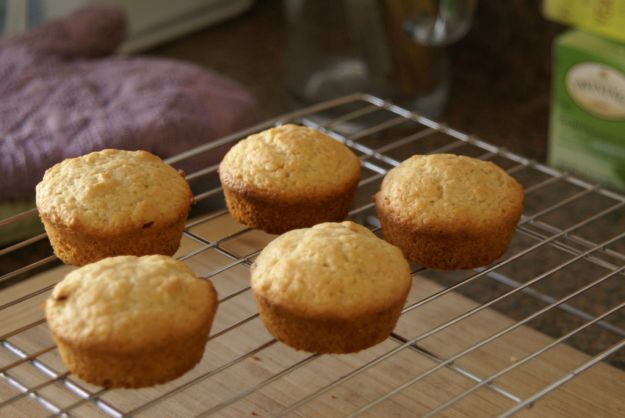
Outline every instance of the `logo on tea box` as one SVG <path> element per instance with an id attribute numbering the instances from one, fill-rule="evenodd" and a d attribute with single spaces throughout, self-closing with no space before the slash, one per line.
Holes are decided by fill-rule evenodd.
<path id="1" fill-rule="evenodd" d="M 583 109 L 597 116 L 605 118 L 621 118 L 625 117 L 625 74 L 605 65 L 594 63 L 581 63 L 573 66 L 566 75 L 565 82 L 567 91 L 573 100 Z"/>

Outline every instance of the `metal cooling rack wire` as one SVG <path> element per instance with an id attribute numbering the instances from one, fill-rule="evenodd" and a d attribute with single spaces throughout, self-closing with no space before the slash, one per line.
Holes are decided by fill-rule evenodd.
<path id="1" fill-rule="evenodd" d="M 584 188 L 581 192 L 561 201 L 559 206 L 563 206 L 593 192 L 599 193 L 616 200 L 624 200 L 622 196 L 569 176 L 565 173 L 560 172 L 507 152 L 506 150 L 484 142 L 471 135 L 467 135 L 446 127 L 445 125 L 430 121 L 430 126 L 434 126 L 440 131 L 458 138 L 458 140 L 431 152 L 435 153 L 448 151 L 468 143 L 484 148 L 491 149 L 493 154 L 504 155 L 508 158 L 520 162 L 517 166 L 506 171 L 511 174 L 521 169 L 530 167 L 549 174 L 551 177 L 526 189 L 526 194 L 535 189 L 563 180 L 567 181 Z M 388 150 L 395 148 L 397 144 L 404 144 L 409 143 L 409 139 L 414 136 L 422 138 L 438 131 L 432 128 L 426 128 L 425 130 L 393 142 L 376 150 L 360 149 L 366 154 L 365 159 L 373 156 L 390 164 L 397 165 L 397 161 L 387 158 L 379 153 L 383 150 Z M 559 229 L 535 219 L 553 210 L 552 206 L 534 214 L 532 224 L 552 233 L 559 233 Z M 592 315 L 564 304 L 557 308 L 585 320 L 592 318 Z M 503 276 L 495 272 L 488 272 L 487 277 L 510 287 L 517 287 L 514 280 Z M 555 299 L 531 288 L 525 288 L 522 292 L 537 299 L 548 302 Z M 624 330 L 602 321 L 597 325 L 621 336 L 625 336 Z M 594 244 L 573 234 L 568 234 L 567 239 L 573 242 L 581 244 L 589 248 Z M 564 243 L 554 242 L 553 246 L 564 251 L 575 254 L 578 252 Z M 612 268 L 612 265 L 597 257 L 588 257 L 590 261 L 606 268 Z M 600 252 L 618 258 L 625 260 L 625 255 L 609 249 L 601 249 Z M 526 235 L 543 239 L 545 237 L 523 227 L 519 227 L 518 231 Z M 319 125 L 315 126 L 313 121 L 312 126 L 323 130 L 325 126 Z M 337 134 L 339 140 L 349 141 L 350 140 Z M 387 105 L 391 110 L 395 105 Z M 402 108 L 398 113 L 405 112 Z"/>
<path id="2" fill-rule="evenodd" d="M 570 300 L 624 270 L 625 265 L 573 293 L 550 304 L 519 321 L 488 337 L 447 359 L 442 363 L 416 376 L 393 390 L 371 402 L 354 413 L 350 416 L 354 417 L 370 409 L 381 402 L 398 393 L 413 384 L 435 372 L 445 365 L 451 363 L 460 358 L 486 345 L 504 335 L 524 325 L 560 304 Z M 411 343 L 416 343 L 488 307 L 514 293 L 520 290 L 522 286 L 521 287 L 512 290 L 505 294 L 459 316 L 419 336 L 408 341 Z M 625 231 L 593 249 L 587 251 L 570 259 L 566 262 L 547 271 L 529 281 L 523 285 L 526 287 L 541 280 L 584 257 L 602 247 L 625 237 Z"/>
<path id="3" fill-rule="evenodd" d="M 523 223 L 539 224 L 535 218 L 594 191 L 617 200 L 617 204 L 584 221 L 564 230 L 550 231 L 553 235 L 536 237 L 540 242 L 507 260 L 488 269 L 483 270 L 463 281 L 406 308 L 404 312 L 414 309 L 432 300 L 469 283 L 482 275 L 491 276 L 494 269 L 523 255 L 547 243 L 566 248 L 565 244 L 557 240 L 562 237 L 571 238 L 575 229 L 621 206 L 623 202 L 622 197 L 523 158 L 432 121 L 427 120 L 386 102 L 367 96 L 357 96 L 323 104 L 285 116 L 278 123 L 303 118 L 301 122 L 325 130 L 339 140 L 362 153 L 362 165 L 377 173 L 361 181 L 360 187 L 380 178 L 388 171 L 368 160 L 374 159 L 395 166 L 398 161 L 383 153 L 416 140 L 424 139 L 438 131 L 456 139 L 434 152 L 445 152 L 467 144 L 474 145 L 487 151 L 480 158 L 488 158 L 497 155 L 516 161 L 517 165 L 507 171 L 512 172 L 529 167 L 551 175 L 548 179 L 527 189 L 528 193 L 560 180 L 569 181 L 585 189 L 560 203 L 522 220 L 518 230 L 523 232 Z M 419 349 L 421 354 L 434 357 L 437 361 L 436 371 L 443 367 L 451 368 L 466 376 L 472 374 L 454 365 L 453 360 L 458 354 L 447 360 L 442 360 L 419 348 L 415 343 L 469 316 L 518 291 L 528 291 L 530 285 L 544 278 L 544 274 L 520 286 L 496 299 L 466 313 L 412 340 L 406 340 L 396 334 L 391 337 L 402 344 L 401 348 Z M 485 385 L 515 401 L 516 405 L 510 413 L 520 409 L 564 383 L 579 373 L 622 347 L 621 342 L 542 390 L 530 398 L 523 400 L 497 387 L 493 382 L 499 375 L 482 379 L 473 375 L 472 380 L 478 383 L 468 390 Z M 258 251 L 240 258 L 221 248 L 220 243 L 249 231 L 243 230 L 213 242 L 209 241 L 189 231 L 191 227 L 223 215 L 227 212 L 223 210 L 190 223 L 184 234 L 199 243 L 203 246 L 181 257 L 186 259 L 212 248 L 231 258 L 234 261 L 210 274 L 217 274 L 239 264 L 248 264 Z M 128 416 L 142 411 L 158 403 L 160 399 L 140 406 L 124 414 L 99 399 L 107 390 L 103 389 L 94 393 L 70 388 L 77 392 L 82 399 L 62 409 L 40 396 L 33 396 L 55 415 L 66 415 L 76 407 L 90 401 L 95 403 L 98 408 L 112 416 Z M 359 144 L 357 140 L 397 125 L 407 119 L 413 120 L 427 127 L 423 130 L 375 149 Z M 343 136 L 329 129 L 334 126 L 379 110 L 392 111 L 400 116 L 351 135 Z M 311 355 L 263 381 L 212 407 L 201 415 L 205 416 L 224 408 L 314 360 L 318 355 Z M 305 118 L 308 114 L 358 100 L 366 101 L 369 105 L 323 124 L 317 124 Z M 283 410 L 278 416 L 286 414 L 335 386 L 362 372 L 396 352 L 393 351 L 355 370 L 336 381 Z M 276 123 L 271 121 L 240 134 L 231 136 L 172 158 L 168 162 L 173 163 L 209 150 Z M 12 350 L 20 359 L 0 370 L 4 374 L 14 367 L 27 361 L 38 364 L 37 357 L 55 348 L 49 347 L 28 355 L 12 345 Z M 603 249 L 607 242 L 583 252 L 569 247 L 569 252 L 577 254 L 575 260 L 585 258 L 605 265 L 604 260 L 593 258 L 592 253 L 599 251 L 612 251 Z M 67 373 L 54 375 L 53 379 L 29 389 L 17 396 L 31 396 L 48 384 L 59 381 L 71 383 Z M 574 296 L 570 295 L 559 300 L 551 300 L 551 304 L 512 326 L 518 327 L 548 310 L 560 306 Z M 592 319 L 581 327 L 553 342 L 549 347 L 554 346 L 584 328 L 599 323 L 613 311 L 617 310 L 620 306 Z M 56 258 L 52 256 L 1 277 L 0 282 L 52 261 Z M 0 255 L 7 254 L 44 238 L 45 233 L 1 250 Z M 256 314 L 234 324 L 210 337 L 216 338 L 233 329 L 256 318 Z M 36 213 L 34 209 L 1 221 L 0 226 L 31 216 Z M 52 288 L 47 288 L 0 306 L 0 311 Z M 186 178 L 193 179 L 212 173 L 218 168 L 214 165 L 191 174 Z M 42 320 L 1 337 L 0 342 L 9 343 L 6 339 L 43 322 Z M 212 376 L 242 360 L 236 359 L 207 373 Z M 221 193 L 220 187 L 199 194 L 197 198 L 201 199 Z M 245 354 L 245 358 L 272 345 L 276 341 L 270 341 Z M 580 294 L 609 277 L 604 277 L 573 293 Z M 369 209 L 374 205 L 370 203 L 354 210 L 352 215 Z M 246 291 L 250 287 L 239 290 L 225 297 L 222 302 Z M 548 349 L 544 348 L 521 360 L 526 362 Z M 606 276 L 622 273 L 622 267 Z M 462 352 L 469 351 L 479 347 L 472 347 Z M 393 391 L 382 398 L 392 396 Z M 184 387 L 193 386 L 196 381 Z M 484 339 L 480 346 L 487 344 Z M 185 388 L 174 390 L 180 392 Z M 413 380 L 423 378 L 418 376 Z"/>
<path id="4" fill-rule="evenodd" d="M 618 273 L 621 273 L 625 267 L 622 267 L 615 271 L 573 293 L 566 297 L 554 302 L 550 305 L 538 311 L 514 325 L 472 347 L 453 357 L 440 363 L 440 364 L 426 374 L 423 374 L 414 379 L 420 379 L 441 368 L 452 364 L 454 360 L 494 340 L 504 334 L 513 330 L 555 307 L 560 305 L 608 279 Z M 561 265 L 527 283 L 525 287 L 538 281 L 569 264 L 587 256 L 591 253 L 619 239 L 623 238 L 624 233 L 590 250 L 583 253 Z M 452 323 L 450 322 L 431 332 L 410 341 L 406 344 L 420 340 L 448 326 Z M 263 384 L 258 384 L 253 388 L 242 392 L 246 395 L 261 388 Z M 591 321 L 587 326 L 594 324 L 609 315 L 605 314 Z M 489 302 L 488 306 L 506 297 L 515 292 L 515 290 L 493 301 Z M 243 394 L 234 397 L 231 401 L 227 402 L 228 405 L 244 397 Z M 420 306 L 420 304 L 416 304 L 407 308 L 407 310 Z M 489 383 L 482 379 L 480 386 Z M 582 225 L 578 224 L 570 228 L 572 230 Z M 274 381 L 276 379 L 270 379 L 267 383 Z M 462 319 L 469 315 L 464 315 L 459 319 Z M 214 411 L 218 409 L 213 408 L 208 411 Z M 615 208 L 609 208 L 606 213 Z M 587 327 L 583 327 L 576 332 L 578 332 Z M 599 213 L 598 217 L 605 213 Z M 299 366 L 292 366 L 289 370 L 293 368 Z M 588 220 L 581 223 L 586 224 Z M 468 314 L 475 313 L 473 311 Z M 291 411 L 289 410 L 283 412 Z"/>
<path id="5" fill-rule="evenodd" d="M 625 347 L 625 340 L 623 340 L 592 358 L 585 363 L 572 370 L 566 375 L 537 392 L 533 395 L 499 416 L 499 418 L 509 417 L 524 408 L 530 407 L 534 402 L 552 392 L 581 373 L 587 370 L 601 361 Z"/>
<path id="6" fill-rule="evenodd" d="M 239 399 L 242 397 L 238 396 L 236 397 L 235 398 L 235 399 Z M 274 381 L 276 379 L 270 379 L 270 381 Z M 256 385 L 259 387 L 262 385 Z M 243 393 L 248 393 L 248 391 L 247 391 Z M 228 405 L 230 403 L 229 401 Z M 213 411 L 213 409 L 210 410 Z M 296 365 L 295 367 L 297 367 Z"/>
<path id="7" fill-rule="evenodd" d="M 571 298 L 580 294 L 584 291 L 591 287 L 598 284 L 604 280 L 600 280 L 602 281 L 598 281 L 591 286 L 587 287 L 580 291 L 576 292 L 572 295 L 559 301 L 554 303 L 550 306 L 536 313 L 522 322 L 519 326 L 538 316 L 539 315 L 548 310 L 563 303 Z M 586 256 L 592 252 L 598 250 L 596 248 L 583 254 L 582 254 L 572 261 L 577 261 L 577 260 Z M 606 213 L 620 206 L 620 204 L 618 204 L 604 212 Z M 562 203 L 555 206 L 558 207 L 569 202 L 569 201 L 574 200 L 574 198 Z M 558 176 L 559 177 L 554 179 L 550 179 L 544 184 L 547 184 L 563 176 Z M 451 362 L 451 360 L 441 363 L 444 366 Z M 537 214 L 532 217 L 527 219 L 526 221 L 531 220 L 539 215 Z M 582 225 L 576 225 L 570 229 L 572 230 Z M 623 237 L 620 236 L 609 242 L 612 242 Z M 580 197 L 587 193 L 581 193 L 576 197 Z M 600 213 L 597 217 L 601 217 L 604 213 Z M 547 211 L 541 211 L 541 215 Z M 562 268 L 564 266 L 560 266 L 558 269 Z M 533 283 L 538 280 L 535 281 L 528 284 L 528 285 Z M 551 272 L 547 273 L 551 275 Z M 436 367 L 442 367 L 441 365 Z M 583 224 L 588 223 L 584 222 Z M 594 321 L 593 323 L 598 322 Z M 621 270 L 617 271 L 620 272 Z M 608 276 L 611 277 L 612 275 Z"/>
<path id="8" fill-rule="evenodd" d="M 283 410 L 275 416 L 284 416 L 337 386 L 342 384 L 392 356 L 412 344 L 416 343 L 441 331 L 461 321 L 466 318 L 487 308 L 524 288 L 536 283 L 568 265 L 583 258 L 602 247 L 625 237 L 624 232 L 594 248 L 574 257 L 542 274 L 530 280 L 521 286 L 470 310 L 416 337 L 393 349 L 325 386 L 319 389 Z M 405 308 L 402 313 L 410 311 L 426 304 L 478 278 L 486 273 L 502 266 L 513 259 L 518 257 L 522 254 L 529 253 L 528 248 L 503 261 L 496 264 L 489 268 L 475 274 L 455 285 L 451 286 Z M 481 347 L 528 322 L 544 312 L 569 299 L 564 299 L 550 305 L 493 335 L 473 346 L 466 352 L 462 352 L 458 358 L 477 348 Z M 416 377 L 398 388 L 375 400 L 356 412 L 355 414 L 359 414 L 367 410 L 425 376 L 440 368 L 436 366 L 422 375 Z M 585 220 L 568 229 L 572 230 L 586 224 L 591 221 Z M 535 249 L 547 243 L 547 239 L 529 248 Z M 611 211 L 607 209 L 593 218 Z M 454 360 L 445 360 L 445 364 L 450 363 Z"/>
<path id="9" fill-rule="evenodd" d="M 45 396 L 37 392 L 41 389 L 39 386 L 43 387 L 52 383 L 61 382 L 68 390 L 77 395 L 83 397 L 91 395 L 83 386 L 69 380 L 70 372 L 60 373 L 56 371 L 37 359 L 33 359 L 28 361 L 38 370 L 51 379 L 44 384 L 38 385 L 34 388 L 29 388 L 19 382 L 15 379 L 10 380 L 13 386 L 23 392 L 5 401 L 7 405 L 12 403 L 24 397 L 28 396 L 33 398 L 49 410 L 53 411 L 55 415 L 63 412 L 57 405 Z M 112 416 L 116 416 L 120 413 L 115 407 L 99 399 L 96 404 L 101 410 Z M 28 357 L 27 353 L 5 340 L 2 345 L 18 357 L 23 358 Z"/>
<path id="10" fill-rule="evenodd" d="M 400 120 L 396 119 L 393 123 L 389 124 L 386 125 L 389 126 L 397 124 Z M 210 168 L 203 171 L 205 172 L 210 172 L 212 167 Z M 374 130 L 370 130 L 372 129 L 368 130 L 369 133 L 372 132 L 379 130 L 380 129 Z M 393 162 L 395 162 L 394 160 Z"/>
<path id="11" fill-rule="evenodd" d="M 560 337 L 542 348 L 519 360 L 513 364 L 489 376 L 476 385 L 471 387 L 460 394 L 440 405 L 426 414 L 423 418 L 428 418 L 440 412 L 469 395 L 484 385 L 492 382 L 507 373 L 539 356 L 589 327 L 598 323 L 605 318 L 625 307 L 625 301 Z M 569 295 L 566 299 L 573 297 L 610 278 L 618 272 L 622 271 L 623 267 L 617 271 L 611 273 L 587 286 L 582 290 Z M 535 400 L 533 396 L 525 400 L 521 401 L 511 410 L 506 412 L 503 416 L 508 416 L 526 406 Z M 607 356 L 602 353 L 594 358 L 600 360 Z M 625 340 L 615 346 L 622 346 Z M 586 363 L 593 363 L 594 359 Z M 455 356 L 454 356 L 451 358 L 460 358 Z M 563 380 L 561 384 L 565 383 Z"/>

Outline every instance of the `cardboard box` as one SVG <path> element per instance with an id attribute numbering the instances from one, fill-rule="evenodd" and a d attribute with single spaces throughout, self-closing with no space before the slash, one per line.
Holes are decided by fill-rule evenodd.
<path id="1" fill-rule="evenodd" d="M 625 42 L 625 0 L 543 0 L 543 14 L 547 19 L 572 26 L 609 38 L 619 41 Z"/>
<path id="2" fill-rule="evenodd" d="M 625 190 L 625 45 L 576 30 L 572 30 L 558 37 L 555 42 L 554 49 L 553 86 L 549 140 L 549 163 L 554 166 L 613 188 Z"/>

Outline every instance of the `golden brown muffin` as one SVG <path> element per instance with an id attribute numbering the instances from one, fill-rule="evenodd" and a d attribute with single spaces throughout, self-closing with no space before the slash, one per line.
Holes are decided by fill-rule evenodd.
<path id="1" fill-rule="evenodd" d="M 438 269 L 466 269 L 486 265 L 500 257 L 506 250 L 523 209 L 524 194 L 522 186 L 495 164 L 467 157 L 448 154 L 414 155 L 390 171 L 383 180 L 380 191 L 375 195 L 374 199 L 385 239 L 400 248 L 409 260 L 422 266 Z"/>
<path id="2" fill-rule="evenodd" d="M 143 387 L 165 382 L 181 375 L 190 369 L 201 359 L 217 305 L 216 293 L 210 281 L 198 279 L 188 267 L 170 257 L 156 255 L 143 257 L 127 256 L 112 257 L 82 267 L 68 274 L 54 289 L 46 304 L 46 315 L 49 326 L 63 360 L 69 370 L 89 383 L 107 387 Z"/>
<path id="3" fill-rule="evenodd" d="M 107 257 L 119 255 L 139 255 L 156 254 L 173 255 L 180 245 L 181 237 L 193 197 L 190 188 L 182 174 L 156 156 L 146 151 L 125 151 L 108 149 L 75 158 L 67 159 L 47 170 L 42 181 L 36 186 L 36 199 L 39 213 L 56 255 L 66 264 L 83 265 Z"/>
<path id="4" fill-rule="evenodd" d="M 266 327 L 275 338 L 296 349 L 322 353 L 351 353 L 367 348 L 384 340 L 391 332 L 400 314 L 411 286 L 411 279 L 409 267 L 400 250 L 377 237 L 365 227 L 348 221 L 341 223 L 322 223 L 306 229 L 293 230 L 282 235 L 265 247 L 252 266 L 251 283 L 261 317 Z"/>
<path id="5" fill-rule="evenodd" d="M 228 209 L 234 218 L 245 225 L 272 233 L 281 233 L 292 229 L 306 227 L 322 222 L 343 220 L 348 213 L 360 176 L 359 160 L 347 147 L 324 134 L 313 129 L 294 125 L 285 125 L 252 135 L 236 144 L 225 156 L 219 167 L 219 173 Z"/>

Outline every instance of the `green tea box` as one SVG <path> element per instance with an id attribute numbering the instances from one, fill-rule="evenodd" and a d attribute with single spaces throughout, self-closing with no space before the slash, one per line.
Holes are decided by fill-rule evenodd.
<path id="1" fill-rule="evenodd" d="M 625 190 L 625 44 L 605 39 L 574 29 L 561 35 L 555 40 L 554 49 L 553 86 L 549 139 L 549 163 L 554 166 L 609 187 Z"/>
<path id="2" fill-rule="evenodd" d="M 614 39 L 618 41 L 625 42 L 625 0 L 543 0 L 542 5 L 543 14 L 547 19 L 561 23 L 573 26 L 580 29 L 592 32 L 604 37 Z"/>

